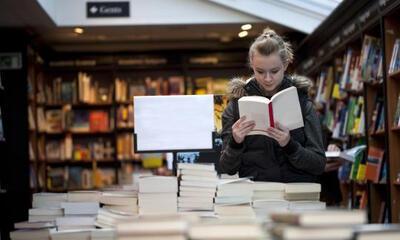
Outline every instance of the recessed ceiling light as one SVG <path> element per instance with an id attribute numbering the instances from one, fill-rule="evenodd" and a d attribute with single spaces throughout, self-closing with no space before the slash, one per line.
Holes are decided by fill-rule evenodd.
<path id="1" fill-rule="evenodd" d="M 248 32 L 246 31 L 242 31 L 237 35 L 241 38 L 246 37 L 248 34 Z"/>
<path id="2" fill-rule="evenodd" d="M 241 29 L 245 31 L 248 30 L 249 30 L 253 27 L 252 26 L 251 24 L 245 24 L 241 26 Z"/>
<path id="3" fill-rule="evenodd" d="M 76 28 L 75 27 L 74 32 L 78 34 L 83 34 L 84 30 L 83 28 Z"/>

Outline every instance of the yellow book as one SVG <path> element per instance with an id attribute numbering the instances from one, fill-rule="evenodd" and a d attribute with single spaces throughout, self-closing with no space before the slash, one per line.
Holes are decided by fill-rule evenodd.
<path id="1" fill-rule="evenodd" d="M 365 180 L 366 166 L 366 164 L 362 163 L 360 163 L 357 174 L 356 179 L 361 181 L 364 180 Z"/>

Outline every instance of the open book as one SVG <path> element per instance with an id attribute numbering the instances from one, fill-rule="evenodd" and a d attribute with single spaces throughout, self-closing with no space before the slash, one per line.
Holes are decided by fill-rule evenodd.
<path id="1" fill-rule="evenodd" d="M 325 154 L 329 162 L 329 158 L 341 158 L 354 163 L 355 157 L 358 153 L 366 148 L 366 145 L 359 145 L 352 148 L 342 151 L 326 151 Z"/>
<path id="2" fill-rule="evenodd" d="M 303 119 L 296 86 L 292 86 L 277 93 L 269 99 L 261 96 L 247 96 L 243 97 L 238 100 L 239 111 L 240 117 L 246 116 L 246 120 L 254 120 L 256 124 L 254 129 L 248 134 L 251 135 L 260 134 L 267 135 L 266 131 L 268 127 L 274 127 L 276 122 L 278 122 L 291 130 L 305 126 L 304 125 Z"/>

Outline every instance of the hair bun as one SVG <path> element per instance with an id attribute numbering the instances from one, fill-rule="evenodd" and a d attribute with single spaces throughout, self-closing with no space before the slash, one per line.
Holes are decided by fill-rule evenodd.
<path id="1" fill-rule="evenodd" d="M 270 28 L 268 27 L 264 29 L 262 35 L 262 36 L 271 38 L 277 36 L 276 32 Z"/>

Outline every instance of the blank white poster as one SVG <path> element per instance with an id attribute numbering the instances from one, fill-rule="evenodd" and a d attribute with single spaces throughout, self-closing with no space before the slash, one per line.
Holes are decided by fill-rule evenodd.
<path id="1" fill-rule="evenodd" d="M 134 116 L 137 151 L 178 150 L 203 149 L 212 149 L 212 133 L 214 130 L 214 114 L 213 95 L 185 95 L 183 96 L 142 96 L 134 97 Z"/>

